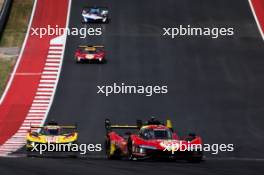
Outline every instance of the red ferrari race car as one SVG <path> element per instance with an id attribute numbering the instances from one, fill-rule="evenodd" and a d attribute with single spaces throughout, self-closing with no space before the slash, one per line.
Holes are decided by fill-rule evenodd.
<path id="1" fill-rule="evenodd" d="M 92 62 L 103 63 L 107 60 L 105 60 L 105 55 L 104 46 L 79 46 L 77 50 L 75 52 L 75 59 L 77 63 L 85 62 Z"/>
<path id="2" fill-rule="evenodd" d="M 167 120 L 166 124 L 163 123 L 155 118 L 151 118 L 150 120 L 144 123 L 140 120 L 137 121 L 137 125 L 132 126 L 130 125 L 112 125 L 109 119 L 105 119 L 106 136 L 105 145 L 106 155 L 108 159 L 118 159 L 123 157 L 127 157 L 130 160 L 146 159 L 150 158 L 173 159 L 175 160 L 182 159 L 186 160 L 190 162 L 198 162 L 202 161 L 203 155 L 202 149 L 200 149 L 202 144 L 202 139 L 194 134 L 190 134 L 186 137 L 180 138 L 177 135 L 173 130 L 172 125 L 170 120 Z M 126 132 L 122 134 L 116 132 L 117 129 L 129 130 L 133 130 L 136 132 Z"/>

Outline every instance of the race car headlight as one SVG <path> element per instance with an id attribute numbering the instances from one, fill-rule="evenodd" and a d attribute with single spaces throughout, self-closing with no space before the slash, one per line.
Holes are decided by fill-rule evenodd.
<path id="1" fill-rule="evenodd" d="M 146 149 L 144 148 L 139 148 L 139 153 L 143 154 L 146 153 Z"/>
<path id="2" fill-rule="evenodd" d="M 156 150 L 157 148 L 153 146 L 141 145 L 140 145 L 136 147 L 135 152 L 139 153 L 144 154 L 148 151 L 146 150 Z"/>
<path id="3" fill-rule="evenodd" d="M 138 146 L 136 147 L 135 147 L 134 151 L 137 153 L 145 154 L 146 153 L 146 149 Z"/>

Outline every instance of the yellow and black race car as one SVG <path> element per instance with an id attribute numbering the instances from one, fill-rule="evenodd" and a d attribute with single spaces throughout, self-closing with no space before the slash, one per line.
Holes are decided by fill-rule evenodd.
<path id="1" fill-rule="evenodd" d="M 66 126 L 61 126 L 57 123 L 53 121 L 52 121 L 47 124 L 48 125 L 42 126 L 30 126 L 30 129 L 26 136 L 26 145 L 27 155 L 29 156 L 38 154 L 42 154 L 48 152 L 58 152 L 65 153 L 69 152 L 73 153 L 71 148 L 74 144 L 76 145 L 77 144 L 78 136 L 77 127 L 76 125 Z"/>

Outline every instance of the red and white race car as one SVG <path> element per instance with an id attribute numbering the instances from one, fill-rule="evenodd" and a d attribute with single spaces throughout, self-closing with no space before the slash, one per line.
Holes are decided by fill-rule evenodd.
<path id="1" fill-rule="evenodd" d="M 104 46 L 79 46 L 77 50 L 75 52 L 75 59 L 77 63 L 85 62 L 85 61 L 90 63 L 91 62 L 104 63 L 105 61 L 105 55 Z"/>
<path id="2" fill-rule="evenodd" d="M 106 154 L 108 159 L 116 159 L 126 157 L 131 160 L 154 158 L 177 159 L 183 159 L 192 162 L 200 162 L 203 157 L 203 153 L 201 147 L 202 143 L 202 139 L 194 134 L 190 134 L 187 136 L 180 139 L 174 131 L 173 132 L 171 121 L 167 119 L 167 124 L 165 125 L 160 121 L 153 118 L 143 124 L 140 120 L 137 121 L 137 125 L 133 126 L 129 125 L 112 125 L 109 119 L 105 119 L 106 137 L 105 144 Z M 112 131 L 116 129 L 133 130 L 136 132 L 126 132 L 122 134 Z"/>

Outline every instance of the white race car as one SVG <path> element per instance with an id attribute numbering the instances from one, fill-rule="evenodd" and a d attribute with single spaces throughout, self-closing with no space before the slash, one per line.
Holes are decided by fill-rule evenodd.
<path id="1" fill-rule="evenodd" d="M 84 8 L 82 11 L 83 23 L 105 23 L 109 22 L 109 15 L 108 17 L 109 12 L 107 8 L 99 7 L 93 7 L 91 8 Z"/>

